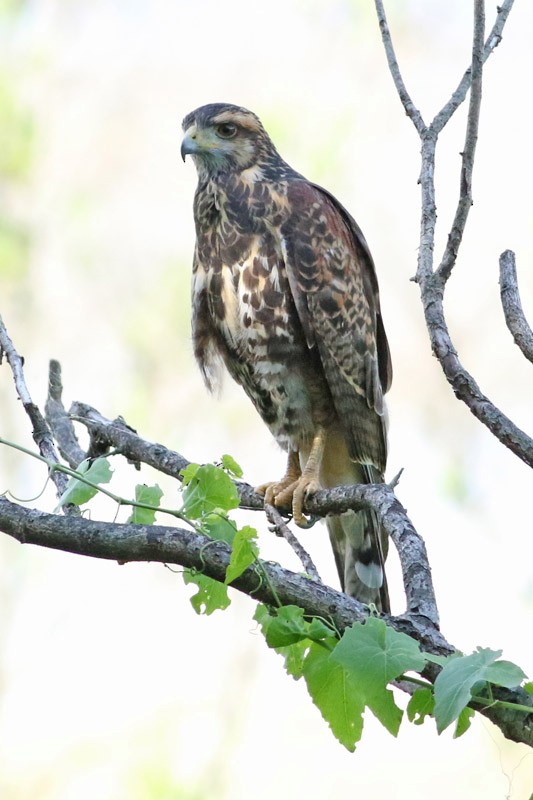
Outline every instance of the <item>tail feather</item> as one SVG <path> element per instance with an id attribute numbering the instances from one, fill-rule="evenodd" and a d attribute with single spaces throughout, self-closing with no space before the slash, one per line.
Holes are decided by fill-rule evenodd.
<path id="1" fill-rule="evenodd" d="M 345 593 L 366 604 L 374 603 L 382 612 L 389 613 L 390 607 L 384 563 L 385 558 L 382 541 L 384 534 L 374 511 L 365 511 L 357 512 L 349 511 L 335 517 L 328 517 L 326 521 L 342 588 Z"/>
<path id="2" fill-rule="evenodd" d="M 328 517 L 326 521 L 342 588 L 345 593 L 366 604 L 372 603 L 385 613 L 390 613 L 390 606 L 385 569 L 385 563 L 388 547 L 388 538 L 375 511 L 369 509 L 357 512 L 349 511 L 334 517 Z M 321 483 L 325 487 L 354 484 L 383 482 L 383 477 L 375 467 L 354 462 L 349 456 L 346 445 L 339 437 L 332 444 L 323 461 L 321 473 Z"/>

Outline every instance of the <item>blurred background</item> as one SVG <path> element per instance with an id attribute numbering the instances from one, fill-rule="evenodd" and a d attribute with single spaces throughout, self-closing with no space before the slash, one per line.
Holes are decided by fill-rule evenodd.
<path id="1" fill-rule="evenodd" d="M 415 273 L 419 223 L 419 142 L 400 105 L 388 73 L 372 3 L 355 0 L 196 1 L 146 0 L 0 0 L 0 312 L 25 363 L 27 380 L 35 401 L 44 404 L 49 358 L 62 361 L 66 405 L 76 398 L 94 405 L 109 418 L 121 414 L 146 438 L 163 442 L 195 461 L 211 461 L 231 452 L 252 484 L 280 476 L 284 458 L 241 391 L 227 379 L 221 398 L 207 396 L 192 357 L 189 328 L 195 170 L 179 158 L 181 119 L 195 107 L 216 100 L 244 105 L 259 114 L 286 161 L 330 190 L 351 210 L 365 232 L 377 265 L 396 377 L 390 392 L 390 477 L 405 468 L 397 493 L 428 545 L 445 636 L 468 653 L 478 645 L 504 649 L 504 656 L 530 670 L 533 597 L 530 471 L 491 436 L 454 397 L 430 352 L 417 287 L 409 279 Z M 533 757 L 525 747 L 506 742 L 489 722 L 478 717 L 465 737 L 455 742 L 449 730 L 438 739 L 431 721 L 420 728 L 406 723 L 396 741 L 368 714 L 363 741 L 352 756 L 336 742 L 300 684 L 285 676 L 280 657 L 267 649 L 252 620 L 254 603 L 233 593 L 230 610 L 197 619 L 180 576 L 158 564 L 119 565 L 30 547 L 0 538 L 0 799 L 5 800 L 176 800 L 363 796 L 367 798 L 470 798 L 527 800 L 533 788 Z M 531 99 L 533 5 L 518 2 L 486 73 L 471 215 L 458 264 L 447 289 L 446 306 L 455 347 L 481 387 L 516 423 L 531 432 L 533 375 L 506 330 L 498 298 L 498 255 L 508 247 L 516 251 L 524 307 L 533 321 Z M 428 122 L 459 82 L 470 55 L 471 4 L 458 0 L 388 2 L 395 43 L 406 83 Z M 445 243 L 457 196 L 465 116 L 463 107 L 446 130 L 438 150 L 438 255 Z M 55 507 L 52 490 L 35 500 L 46 480 L 41 464 L 4 447 L 0 451 L 0 488 L 47 511 Z M 5 364 L 0 371 L 0 435 L 33 449 L 29 428 Z M 338 585 L 324 527 L 300 534 L 326 581 Z M 246 519 L 259 527 L 262 555 L 300 570 L 292 552 L 269 533 L 258 514 Z M 113 489 L 131 496 L 135 483 L 157 479 L 116 461 Z M 392 553 L 389 570 L 395 612 L 403 610 L 399 570 Z M 102 500 L 91 513 L 112 520 L 116 508 Z M 176 486 L 162 480 L 166 505 L 177 505 Z"/>

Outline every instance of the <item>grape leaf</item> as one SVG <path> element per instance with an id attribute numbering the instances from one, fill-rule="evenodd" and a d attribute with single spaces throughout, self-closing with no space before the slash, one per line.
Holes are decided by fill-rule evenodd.
<path id="1" fill-rule="evenodd" d="M 434 684 L 435 704 L 434 714 L 437 722 L 437 729 L 439 733 L 445 730 L 459 715 L 471 699 L 472 689 L 477 682 L 487 680 L 487 673 L 489 665 L 493 664 L 501 654 L 501 650 L 497 652 L 487 648 L 480 648 L 473 654 L 452 659 L 443 667 Z"/>
<path id="2" fill-rule="evenodd" d="M 434 663 L 442 667 L 446 664 L 452 659 L 464 656 L 462 652 L 457 650 L 451 654 L 447 656 L 437 655 L 432 653 L 424 652 L 424 656 L 427 661 Z"/>
<path id="3" fill-rule="evenodd" d="M 369 707 L 390 733 L 397 736 L 403 713 L 394 701 L 392 692 L 386 688 L 388 683 L 406 671 L 411 670 L 419 671 L 424 667 L 426 660 L 420 651 L 418 643 L 409 636 L 395 631 L 378 618 L 370 617 L 364 624 L 356 623 L 345 631 L 341 640 L 335 649 L 332 658 L 342 665 L 355 680 Z"/>
<path id="4" fill-rule="evenodd" d="M 231 455 L 225 454 L 222 457 L 222 467 L 227 473 L 236 478 L 242 478 L 243 474 L 243 471 L 239 464 L 235 461 Z"/>
<path id="5" fill-rule="evenodd" d="M 350 752 L 354 752 L 356 743 L 360 740 L 363 727 L 363 714 L 365 702 L 356 681 L 332 656 L 327 650 L 316 643 L 312 643 L 303 664 L 303 674 L 312 699 L 335 736 Z"/>
<path id="6" fill-rule="evenodd" d="M 429 688 L 419 688 L 412 695 L 406 709 L 408 719 L 416 725 L 420 725 L 424 723 L 426 716 L 433 714 L 434 702 L 433 691 Z"/>
<path id="7" fill-rule="evenodd" d="M 201 465 L 193 463 L 189 463 L 186 468 L 182 469 L 180 472 L 182 479 L 182 485 L 187 486 L 192 480 L 195 476 Z"/>
<path id="8" fill-rule="evenodd" d="M 289 605 L 277 609 L 275 616 L 268 613 L 258 620 L 257 613 L 255 617 L 260 623 L 268 646 L 276 649 L 287 646 L 307 638 L 306 623 L 303 617 L 303 609 L 297 606 Z"/>
<path id="9" fill-rule="evenodd" d="M 527 677 L 520 667 L 513 663 L 505 660 L 499 660 L 488 665 L 485 671 L 485 679 L 491 683 L 508 688 L 513 688 L 519 686 L 523 680 Z"/>
<path id="10" fill-rule="evenodd" d="M 257 538 L 257 531 L 253 528 L 249 526 L 245 526 L 237 532 L 234 538 L 230 562 L 227 568 L 225 583 L 227 585 L 237 578 L 255 561 L 259 554 L 258 547 L 254 540 Z"/>
<path id="11" fill-rule="evenodd" d="M 190 570 L 186 570 L 183 574 L 183 579 L 185 584 L 195 584 L 198 588 L 198 592 L 190 598 L 191 604 L 197 613 L 209 615 L 220 608 L 222 610 L 228 607 L 231 601 L 227 593 L 227 587 L 223 584 L 208 577 L 200 573 L 194 573 Z"/>
<path id="12" fill-rule="evenodd" d="M 144 484 L 140 484 L 135 487 L 135 498 L 136 502 L 150 505 L 155 507 L 154 509 L 144 508 L 134 506 L 127 522 L 146 525 L 150 525 L 154 524 L 156 511 L 160 504 L 163 493 L 161 489 L 157 484 L 153 486 L 148 486 Z"/>
<path id="13" fill-rule="evenodd" d="M 232 545 L 235 537 L 236 529 L 235 524 L 222 513 L 211 513 L 203 517 L 201 522 L 202 530 L 213 539 L 226 542 L 227 544 Z"/>
<path id="14" fill-rule="evenodd" d="M 414 639 L 387 626 L 383 620 L 371 616 L 364 624 L 356 623 L 346 630 L 335 651 L 335 658 L 348 669 L 358 673 L 367 692 L 371 693 L 374 686 L 381 687 L 408 670 L 420 671 L 424 667 L 426 660 Z"/>
<path id="15" fill-rule="evenodd" d="M 182 496 L 184 504 L 181 510 L 184 515 L 191 519 L 198 519 L 216 510 L 228 511 L 239 506 L 239 497 L 234 483 L 224 470 L 212 464 L 207 464 L 202 466 L 190 465 L 183 471 L 183 478 L 185 485 L 182 491 Z"/>
<path id="16" fill-rule="evenodd" d="M 305 657 L 309 649 L 310 643 L 306 638 L 285 647 L 278 647 L 274 649 L 284 658 L 284 665 L 288 674 L 296 680 L 299 680 L 302 676 Z"/>
<path id="17" fill-rule="evenodd" d="M 458 738 L 464 734 L 469 728 L 471 724 L 471 721 L 475 714 L 475 711 L 467 706 L 468 707 L 463 708 L 458 717 L 454 733 L 452 738 Z"/>
<path id="18" fill-rule="evenodd" d="M 55 511 L 56 512 L 66 504 L 83 505 L 93 498 L 97 493 L 99 489 L 93 487 L 76 477 L 71 477 L 68 482 L 65 490 L 61 496 Z M 102 484 L 107 483 L 111 480 L 112 472 L 107 458 L 102 457 L 94 460 L 87 459 L 78 466 L 77 471 L 88 480 L 95 484 Z"/>
<path id="19" fill-rule="evenodd" d="M 311 621 L 307 625 L 307 634 L 308 638 L 316 642 L 318 642 L 331 639 L 334 635 L 334 631 L 319 618 L 313 617 Z"/>
<path id="20" fill-rule="evenodd" d="M 331 628 L 315 617 L 309 622 L 304 619 L 303 610 L 295 606 L 286 606 L 272 613 L 265 605 L 259 604 L 253 618 L 260 624 L 268 645 L 284 657 L 286 672 L 297 680 L 302 676 L 304 658 L 308 651 L 312 641 L 321 642 L 331 651 L 337 643 Z"/>

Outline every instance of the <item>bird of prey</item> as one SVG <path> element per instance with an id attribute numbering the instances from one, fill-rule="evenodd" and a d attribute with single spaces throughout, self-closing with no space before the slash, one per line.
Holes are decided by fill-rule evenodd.
<path id="1" fill-rule="evenodd" d="M 279 444 L 288 454 L 287 472 L 281 480 L 258 487 L 268 503 L 291 508 L 295 523 L 306 526 L 303 508 L 306 496 L 323 487 L 383 481 L 387 454 L 387 419 L 384 396 L 391 384 L 392 372 L 389 349 L 381 315 L 376 271 L 367 243 L 357 223 L 331 193 L 305 179 L 282 159 L 256 114 L 236 105 L 217 103 L 202 106 L 184 117 L 181 156 L 191 155 L 199 177 L 193 205 L 196 234 L 192 284 L 192 329 L 194 353 L 209 389 L 216 385 L 222 363 L 245 391 Z M 390 610 L 384 567 L 388 541 L 375 512 L 369 509 L 326 518 L 342 588 L 347 594 L 386 612 Z"/>

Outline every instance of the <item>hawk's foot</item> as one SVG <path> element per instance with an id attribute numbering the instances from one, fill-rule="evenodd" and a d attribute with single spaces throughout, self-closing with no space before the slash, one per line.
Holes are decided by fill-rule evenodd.
<path id="1" fill-rule="evenodd" d="M 314 522 L 307 519 L 303 512 L 303 507 L 305 499 L 310 495 L 317 491 L 320 487 L 315 473 L 305 469 L 300 478 L 275 497 L 276 506 L 288 506 L 292 504 L 293 521 L 300 527 L 305 528 L 311 527 Z"/>
<path id="2" fill-rule="evenodd" d="M 320 488 L 319 477 L 320 466 L 324 450 L 325 438 L 325 432 L 322 427 L 318 427 L 314 437 L 311 449 L 304 470 L 301 471 L 298 452 L 290 452 L 285 476 L 278 482 L 267 483 L 257 487 L 256 491 L 265 496 L 265 503 L 282 508 L 292 508 L 293 521 L 300 527 L 307 528 L 312 526 L 315 520 L 308 520 L 303 513 L 304 500 Z"/>
<path id="3" fill-rule="evenodd" d="M 265 502 L 270 505 L 283 506 L 290 506 L 294 489 L 301 476 L 301 472 L 298 455 L 296 452 L 289 453 L 286 473 L 280 481 L 274 482 L 268 482 L 256 487 L 256 492 L 264 496 Z M 283 500 L 278 502 L 278 497 L 283 496 Z"/>

